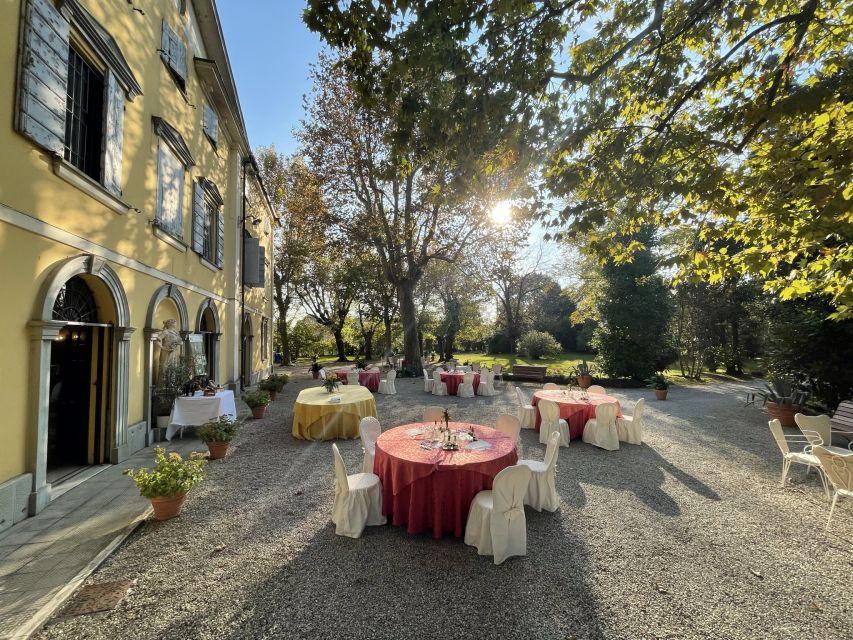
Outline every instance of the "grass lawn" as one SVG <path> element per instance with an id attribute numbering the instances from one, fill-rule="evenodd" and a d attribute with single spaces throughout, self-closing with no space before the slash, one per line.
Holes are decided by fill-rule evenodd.
<path id="1" fill-rule="evenodd" d="M 519 365 L 548 366 L 549 373 L 562 373 L 569 375 L 578 364 L 585 358 L 592 366 L 596 356 L 591 353 L 568 352 L 554 356 L 537 359 L 528 358 L 520 354 L 455 353 L 456 359 L 460 362 L 469 361 L 482 363 L 489 366 L 495 363 L 508 367 L 518 364 Z"/>

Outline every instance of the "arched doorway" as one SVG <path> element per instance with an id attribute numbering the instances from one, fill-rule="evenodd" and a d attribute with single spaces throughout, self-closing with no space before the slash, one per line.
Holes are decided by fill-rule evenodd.
<path id="1" fill-rule="evenodd" d="M 219 342 L 221 331 L 218 310 L 214 301 L 208 297 L 199 307 L 196 322 L 196 332 L 201 334 L 205 357 L 207 365 L 207 376 L 212 380 L 219 381 Z"/>
<path id="2" fill-rule="evenodd" d="M 241 331 L 241 386 L 245 388 L 252 385 L 253 359 L 253 328 L 250 314 L 244 313 Z"/>
<path id="3" fill-rule="evenodd" d="M 89 465 L 121 461 L 127 457 L 127 399 L 130 328 L 128 302 L 118 276 L 103 259 L 90 255 L 83 255 L 58 262 L 45 279 L 36 302 L 33 320 L 29 323 L 32 349 L 31 359 L 33 438 L 31 465 L 33 472 L 33 491 L 30 497 L 29 512 L 36 515 L 50 500 L 51 486 L 60 484 Z"/>

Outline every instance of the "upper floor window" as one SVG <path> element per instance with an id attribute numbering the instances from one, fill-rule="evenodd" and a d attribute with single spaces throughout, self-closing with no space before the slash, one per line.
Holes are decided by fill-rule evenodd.
<path id="1" fill-rule="evenodd" d="M 183 208 L 185 173 L 189 168 L 195 164 L 191 154 L 183 138 L 177 130 L 159 117 L 153 117 L 155 132 L 159 135 L 157 163 L 157 199 L 156 216 L 157 226 L 179 239 L 183 239 Z"/>
<path id="2" fill-rule="evenodd" d="M 203 130 L 205 134 L 210 141 L 214 148 L 216 148 L 218 143 L 218 118 L 216 113 L 209 104 L 205 103 L 203 109 Z"/>
<path id="3" fill-rule="evenodd" d="M 64 159 L 97 181 L 101 179 L 101 156 L 104 113 L 103 109 L 104 77 L 71 46 L 69 49 L 64 151 Z"/>
<path id="4" fill-rule="evenodd" d="M 199 178 L 194 186 L 193 209 L 193 250 L 209 263 L 222 269 L 224 250 L 224 221 L 222 211 L 223 200 L 218 189 L 213 182 L 205 178 Z"/>
<path id="5" fill-rule="evenodd" d="M 162 26 L 161 57 L 172 77 L 182 92 L 186 92 L 187 68 L 187 51 L 186 46 L 175 31 L 172 29 L 164 19 Z"/>

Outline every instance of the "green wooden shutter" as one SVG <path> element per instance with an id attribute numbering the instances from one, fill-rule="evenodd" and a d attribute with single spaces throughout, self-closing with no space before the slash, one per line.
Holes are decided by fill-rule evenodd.
<path id="1" fill-rule="evenodd" d="M 192 250 L 201 255 L 204 255 L 204 221 L 206 205 L 203 188 L 197 181 L 194 185 L 192 217 Z"/>
<path id="2" fill-rule="evenodd" d="M 70 24 L 50 0 L 27 0 L 23 17 L 19 85 L 19 105 L 17 123 L 18 130 L 44 148 L 58 155 L 64 154 L 66 104 Z"/>

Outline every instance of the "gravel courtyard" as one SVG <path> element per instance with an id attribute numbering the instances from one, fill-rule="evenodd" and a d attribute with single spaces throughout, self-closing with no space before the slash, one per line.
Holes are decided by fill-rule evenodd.
<path id="1" fill-rule="evenodd" d="M 309 638 L 313 639 L 504 638 L 851 638 L 853 627 L 853 503 L 841 501 L 830 533 L 823 531 L 828 510 L 815 473 L 804 479 L 802 467 L 792 470 L 793 486 L 779 488 L 780 457 L 760 408 L 744 406 L 739 386 L 725 383 L 671 389 L 668 402 L 647 401 L 645 444 L 607 453 L 576 441 L 560 451 L 557 482 L 563 505 L 556 514 L 527 511 L 528 555 L 497 566 L 455 538 L 411 537 L 393 526 L 367 528 L 358 541 L 336 536 L 329 520 L 333 495 L 330 443 L 297 442 L 290 437 L 292 403 L 300 389 L 315 383 L 303 377 L 289 384 L 261 421 L 249 421 L 225 460 L 208 464 L 208 479 L 189 495 L 182 517 L 165 523 L 148 522 L 91 577 L 90 583 L 133 578 L 139 582 L 113 612 L 52 621 L 37 638 L 169 638 Z M 424 393 L 422 380 L 397 380 L 398 396 L 376 396 L 382 428 L 416 420 L 426 404 L 448 404 L 452 418 L 490 424 L 503 412 L 516 412 L 511 382 L 496 398 L 433 398 Z M 359 441 L 338 441 L 351 473 L 361 462 Z M 532 430 L 524 430 L 522 457 L 542 458 L 544 450 Z M 648 390 L 615 391 L 628 415 L 638 397 L 653 397 Z"/>

